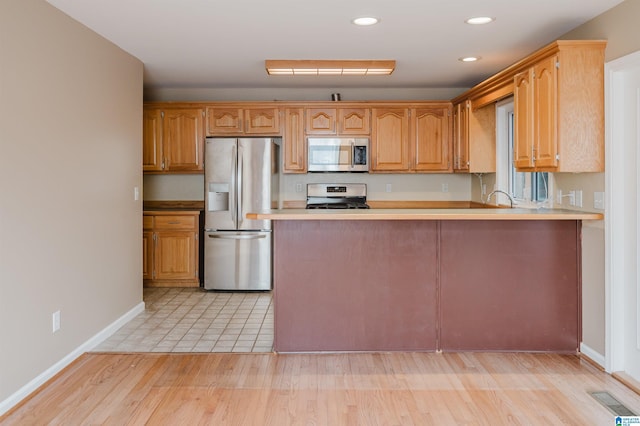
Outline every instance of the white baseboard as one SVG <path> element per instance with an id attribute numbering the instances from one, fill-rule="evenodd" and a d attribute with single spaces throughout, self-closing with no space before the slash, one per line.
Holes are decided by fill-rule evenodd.
<path id="1" fill-rule="evenodd" d="M 144 311 L 145 307 L 145 302 L 140 303 L 71 352 L 24 386 L 5 400 L 0 402 L 0 417 L 62 370 L 84 353 L 91 350 L 111 336 L 120 328 L 140 313 Z"/>
<path id="2" fill-rule="evenodd" d="M 581 342 L 580 347 L 580 352 L 589 358 L 604 369 L 605 367 L 605 357 L 588 346 Z"/>

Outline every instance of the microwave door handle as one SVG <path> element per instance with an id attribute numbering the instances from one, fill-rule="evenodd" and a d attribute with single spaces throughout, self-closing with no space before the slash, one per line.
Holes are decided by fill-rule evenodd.
<path id="1" fill-rule="evenodd" d="M 352 140 L 352 142 L 350 142 L 351 147 L 350 152 L 350 165 L 351 169 L 354 169 L 355 165 L 354 163 L 355 159 L 355 144 Z"/>

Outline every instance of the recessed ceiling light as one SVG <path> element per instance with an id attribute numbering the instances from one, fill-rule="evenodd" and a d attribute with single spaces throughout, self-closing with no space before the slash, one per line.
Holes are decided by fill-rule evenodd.
<path id="1" fill-rule="evenodd" d="M 376 24 L 379 22 L 379 19 L 374 17 L 357 17 L 359 18 L 354 18 L 352 21 L 353 24 L 360 26 L 368 26 Z"/>
<path id="2" fill-rule="evenodd" d="M 473 17 L 466 20 L 464 21 L 468 24 L 475 25 L 480 25 L 487 24 L 494 21 L 496 19 L 495 18 L 484 16 L 480 16 L 482 17 Z"/>
<path id="3" fill-rule="evenodd" d="M 464 62 L 473 62 L 477 61 L 482 58 L 475 56 L 469 56 L 467 57 L 462 57 L 458 59 L 459 61 Z"/>

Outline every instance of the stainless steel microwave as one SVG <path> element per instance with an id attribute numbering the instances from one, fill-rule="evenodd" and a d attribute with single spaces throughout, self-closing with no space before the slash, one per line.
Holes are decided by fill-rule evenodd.
<path id="1" fill-rule="evenodd" d="M 307 137 L 308 167 L 308 172 L 368 172 L 369 168 L 369 138 L 323 138 Z"/>

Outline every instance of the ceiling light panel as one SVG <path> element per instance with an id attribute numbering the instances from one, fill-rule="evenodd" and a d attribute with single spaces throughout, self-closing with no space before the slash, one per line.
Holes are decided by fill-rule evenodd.
<path id="1" fill-rule="evenodd" d="M 389 75 L 395 70 L 395 60 L 265 60 L 265 67 L 268 75 L 330 75 L 334 76 L 339 75 Z"/>

